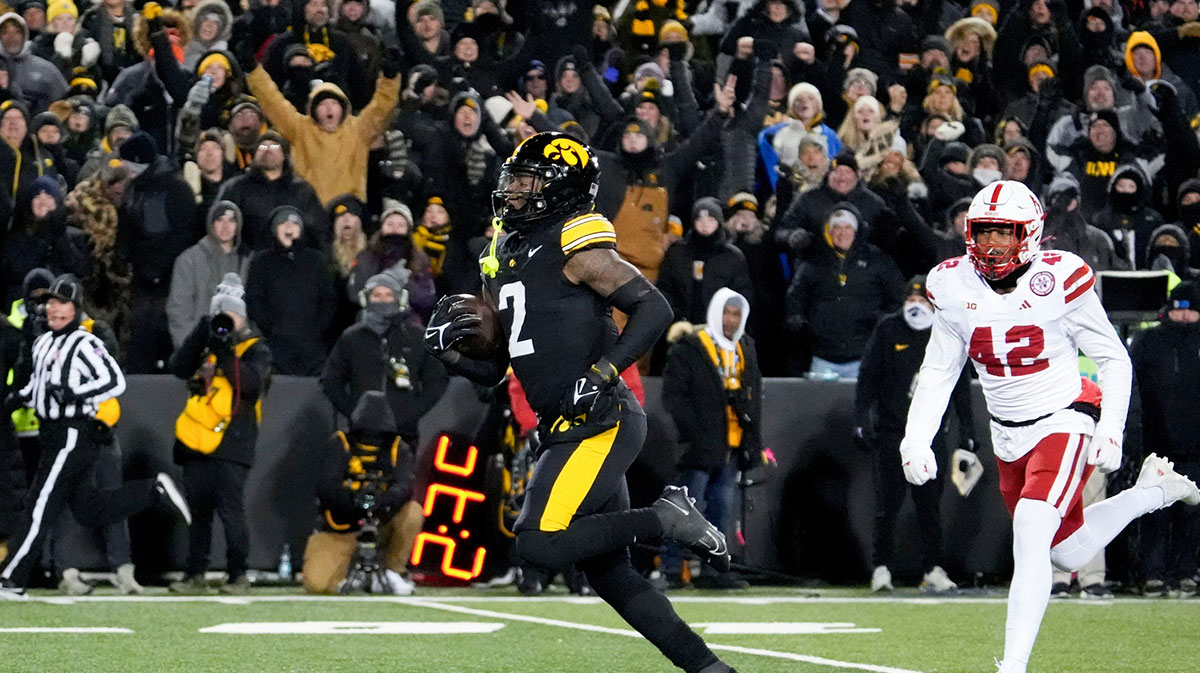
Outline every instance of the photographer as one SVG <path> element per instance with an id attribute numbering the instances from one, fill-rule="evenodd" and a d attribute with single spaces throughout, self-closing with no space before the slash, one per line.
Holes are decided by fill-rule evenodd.
<path id="1" fill-rule="evenodd" d="M 208 565 L 214 512 L 220 519 L 226 536 L 228 583 L 221 587 L 221 593 L 244 594 L 250 589 L 246 574 L 248 540 L 243 501 L 244 484 L 253 460 L 261 413 L 261 401 L 269 386 L 272 356 L 266 342 L 246 317 L 243 286 L 237 273 L 227 273 L 210 303 L 210 316 L 203 316 L 168 362 L 171 373 L 188 381 L 189 399 L 176 423 L 175 462 L 183 467 L 183 482 L 195 520 L 189 531 L 189 549 L 185 580 L 170 584 L 171 592 L 187 594 L 208 593 L 204 577 Z"/>
<path id="2" fill-rule="evenodd" d="M 443 365 L 422 347 L 424 329 L 418 319 L 409 312 L 406 286 L 408 273 L 403 271 L 404 278 L 399 278 L 391 271 L 370 276 L 358 296 L 364 311 L 359 323 L 350 327 L 339 337 L 325 366 L 320 382 L 323 392 L 338 412 L 349 418 L 362 394 L 371 390 L 384 392 L 399 435 L 410 445 L 417 444 L 419 419 L 437 403 L 446 389 L 448 376 Z"/>
<path id="3" fill-rule="evenodd" d="M 372 536 L 378 531 L 382 576 L 376 575 L 368 588 L 373 593 L 410 595 L 415 587 L 406 575 L 406 566 L 416 536 L 420 530 L 420 521 L 406 515 L 411 505 L 412 453 L 398 435 L 391 410 L 383 392 L 369 391 L 362 395 L 353 411 L 349 432 L 335 431 L 326 450 L 323 473 L 317 492 L 321 514 L 321 527 L 309 537 L 304 554 L 303 579 L 306 590 L 311 593 L 336 593 L 342 589 L 361 536 Z"/>
<path id="4" fill-rule="evenodd" d="M 683 453 L 676 471 L 676 484 L 685 486 L 707 519 L 721 530 L 730 530 L 734 518 L 729 510 L 737 487 L 739 471 L 748 469 L 762 461 L 761 416 L 761 374 L 753 339 L 744 333 L 750 306 L 745 297 L 727 288 L 720 288 L 708 304 L 707 323 L 694 331 L 688 323 L 676 323 L 668 333 L 668 341 L 672 341 L 663 375 L 663 401 L 678 430 Z M 662 554 L 663 573 L 672 589 L 687 586 L 682 573 L 682 549 L 668 544 Z M 707 563 L 695 584 L 717 589 L 740 589 L 749 585 L 733 573 L 717 573 Z"/>

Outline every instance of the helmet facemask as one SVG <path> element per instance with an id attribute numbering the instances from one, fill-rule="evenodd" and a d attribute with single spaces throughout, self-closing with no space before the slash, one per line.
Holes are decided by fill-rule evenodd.
<path id="1" fill-rule="evenodd" d="M 997 220 L 967 219 L 966 244 L 969 257 L 977 270 L 988 280 L 998 280 L 1008 275 L 1025 263 L 1030 256 L 1028 249 L 1029 238 L 1025 235 L 1026 223 Z M 977 236 L 992 229 L 1011 234 L 1011 242 L 1006 246 L 991 243 L 985 246 L 977 241 Z"/>
<path id="2" fill-rule="evenodd" d="M 502 220 L 506 227 L 517 229 L 521 223 L 536 220 L 546 214 L 548 204 L 543 192 L 543 187 L 556 176 L 556 168 L 547 166 L 533 167 L 516 164 L 503 167 L 496 189 L 492 194 L 493 213 Z"/>

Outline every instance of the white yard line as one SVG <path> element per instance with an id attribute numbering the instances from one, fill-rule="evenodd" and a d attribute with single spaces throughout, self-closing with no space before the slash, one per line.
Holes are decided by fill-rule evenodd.
<path id="1" fill-rule="evenodd" d="M 122 596 L 117 594 L 76 597 L 53 595 L 39 596 L 35 594 L 29 596 L 29 600 L 46 603 L 68 605 L 79 603 L 217 603 L 235 605 L 281 602 L 326 602 L 419 604 L 431 600 L 443 603 L 463 604 L 512 603 L 549 603 L 575 605 L 601 605 L 604 601 L 595 597 L 563 596 L 438 596 L 423 597 L 367 596 L 254 595 L 241 597 L 219 596 L 183 596 L 161 595 Z M 667 596 L 673 603 L 690 604 L 768 605 L 793 604 L 895 604 L 936 606 L 973 604 L 990 605 L 1004 605 L 1008 600 L 1003 597 L 826 597 L 778 596 Z M 1130 604 L 1187 605 L 1200 607 L 1200 600 L 1174 600 L 1154 598 L 1120 598 L 1103 601 L 1063 600 L 1051 604 L 1066 606 L 1104 606 Z"/>
<path id="2" fill-rule="evenodd" d="M 113 627 L 0 627 L 0 634 L 36 634 L 55 633 L 78 634 L 134 634 L 133 630 L 127 628 Z"/>
<path id="3" fill-rule="evenodd" d="M 443 603 L 430 600 L 416 599 L 412 604 L 434 609 L 475 616 L 526 622 L 584 631 L 638 638 L 643 637 L 632 629 L 620 629 L 540 617 L 498 612 Z M 922 673 L 908 669 L 848 662 L 801 654 L 763 649 L 709 643 L 709 649 L 755 655 L 844 669 L 867 671 L 873 673 Z"/>

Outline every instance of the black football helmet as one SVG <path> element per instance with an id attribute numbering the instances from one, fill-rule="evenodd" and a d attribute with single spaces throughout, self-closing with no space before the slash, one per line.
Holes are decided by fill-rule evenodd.
<path id="1" fill-rule="evenodd" d="M 590 210 L 598 191 L 600 170 L 597 157 L 587 145 L 567 134 L 559 132 L 541 132 L 523 141 L 503 164 L 497 189 L 492 193 L 493 210 L 506 229 L 517 230 L 531 228 L 547 220 Z M 524 199 L 522 204 L 516 206 L 511 202 Z"/>

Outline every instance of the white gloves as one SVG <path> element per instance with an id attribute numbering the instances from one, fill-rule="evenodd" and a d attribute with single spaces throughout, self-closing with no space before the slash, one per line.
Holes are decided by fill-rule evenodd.
<path id="1" fill-rule="evenodd" d="M 908 437 L 901 441 L 900 449 L 901 459 L 905 478 L 911 484 L 919 486 L 937 477 L 937 465 L 935 456 L 930 446 L 918 446 L 909 442 Z"/>
<path id="2" fill-rule="evenodd" d="M 86 68 L 90 68 L 97 63 L 101 54 L 101 48 L 98 42 L 94 39 L 88 38 L 81 48 L 80 64 Z"/>
<path id="3" fill-rule="evenodd" d="M 1121 436 L 1097 429 L 1087 448 L 1086 461 L 1097 468 L 1102 473 L 1109 473 L 1115 471 L 1121 466 L 1122 454 Z"/>
<path id="4" fill-rule="evenodd" d="M 935 138 L 948 142 L 954 141 L 961 137 L 965 131 L 965 127 L 961 122 L 953 121 L 941 123 L 934 133 Z"/>
<path id="5" fill-rule="evenodd" d="M 54 39 L 53 44 L 55 53 L 65 60 L 70 60 L 73 56 L 73 47 L 74 35 L 65 31 L 57 34 Z"/>

